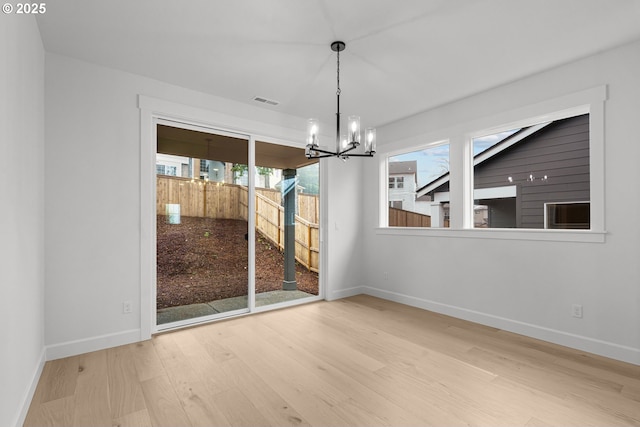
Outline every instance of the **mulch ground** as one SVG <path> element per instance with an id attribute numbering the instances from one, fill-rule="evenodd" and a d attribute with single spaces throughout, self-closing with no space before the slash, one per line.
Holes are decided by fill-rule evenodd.
<path id="1" fill-rule="evenodd" d="M 248 294 L 248 243 L 245 239 L 247 228 L 247 221 L 190 217 L 181 216 L 181 224 L 168 224 L 166 216 L 157 216 L 157 309 L 206 302 Z M 284 274 L 284 255 L 280 250 L 256 231 L 256 293 L 281 290 Z M 316 295 L 318 294 L 318 273 L 311 272 L 296 262 L 296 278 L 299 290 Z"/>

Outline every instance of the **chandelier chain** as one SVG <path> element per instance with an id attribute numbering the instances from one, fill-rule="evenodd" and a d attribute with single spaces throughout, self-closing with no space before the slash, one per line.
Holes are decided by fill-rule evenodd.
<path id="1" fill-rule="evenodd" d="M 340 83 L 340 52 L 338 49 L 337 54 L 337 90 L 336 94 L 339 96 L 341 94 Z"/>

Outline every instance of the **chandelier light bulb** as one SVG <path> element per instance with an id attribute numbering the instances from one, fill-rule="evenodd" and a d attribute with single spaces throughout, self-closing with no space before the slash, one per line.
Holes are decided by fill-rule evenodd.
<path id="1" fill-rule="evenodd" d="M 349 136 L 349 141 L 354 147 L 360 144 L 360 116 L 348 116 Z"/>
<path id="2" fill-rule="evenodd" d="M 374 128 L 367 128 L 365 131 L 365 153 L 370 154 L 371 154 L 375 153 L 376 149 L 376 129 Z"/>
<path id="3" fill-rule="evenodd" d="M 318 146 L 319 140 L 318 136 L 318 132 L 319 128 L 317 119 L 309 119 L 307 127 L 308 131 L 307 130 L 308 137 L 307 144 L 313 147 Z"/>

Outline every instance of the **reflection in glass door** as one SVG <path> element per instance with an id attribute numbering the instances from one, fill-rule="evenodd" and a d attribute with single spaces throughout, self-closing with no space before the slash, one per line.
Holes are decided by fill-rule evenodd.
<path id="1" fill-rule="evenodd" d="M 319 282 L 318 278 L 319 262 L 319 167 L 317 161 L 307 159 L 302 149 L 256 141 L 255 149 L 255 306 L 260 307 L 319 296 Z"/>
<path id="2" fill-rule="evenodd" d="M 248 190 L 247 185 L 248 139 L 238 135 L 208 132 L 165 125 L 157 125 L 156 181 L 157 255 L 156 284 L 157 324 L 160 329 L 193 323 L 193 319 L 214 318 L 248 311 Z"/>

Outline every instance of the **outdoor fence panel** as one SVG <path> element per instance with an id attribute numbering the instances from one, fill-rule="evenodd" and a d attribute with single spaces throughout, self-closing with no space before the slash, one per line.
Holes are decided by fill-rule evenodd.
<path id="1" fill-rule="evenodd" d="M 203 216 L 206 208 L 205 204 L 206 202 L 206 198 L 199 185 L 194 182 L 179 182 L 181 204 L 186 206 L 185 216 Z"/>
<path id="2" fill-rule="evenodd" d="M 431 227 L 431 218 L 430 216 L 417 213 L 395 208 L 389 207 L 389 227 Z"/>
<path id="3" fill-rule="evenodd" d="M 318 240 L 318 229 L 317 224 L 313 224 L 296 215 L 295 239 L 296 243 L 295 257 L 298 261 L 308 269 L 317 272 L 318 260 L 318 246 L 314 247 L 313 242 Z"/>
<path id="4" fill-rule="evenodd" d="M 256 188 L 256 193 L 261 195 L 271 200 L 280 206 L 281 202 L 281 192 L 278 190 L 263 188 Z"/>
<path id="5" fill-rule="evenodd" d="M 239 205 L 240 213 L 239 215 L 240 219 L 244 219 L 244 220 L 248 221 L 248 188 L 246 187 L 240 187 L 240 191 L 239 196 L 240 196 Z"/>
<path id="6" fill-rule="evenodd" d="M 181 209 L 180 214 L 184 216 L 202 216 L 204 198 L 197 184 L 191 182 L 191 180 L 186 178 L 172 177 L 169 179 L 157 179 L 157 212 L 165 212 L 166 204 L 179 204 Z"/>
<path id="7" fill-rule="evenodd" d="M 248 190 L 243 186 L 168 176 L 157 176 L 156 208 L 159 215 L 166 214 L 166 204 L 180 204 L 181 216 L 203 217 L 225 219 L 248 220 Z M 316 196 L 298 194 L 298 206 L 302 215 L 295 215 L 296 243 L 295 254 L 297 260 L 309 270 L 317 272 L 319 264 L 319 228 L 318 224 L 319 204 Z M 266 189 L 256 189 L 256 229 L 282 251 L 284 247 L 284 208 L 280 206 L 281 196 L 278 191 Z"/>
<path id="8" fill-rule="evenodd" d="M 299 194 L 298 197 L 298 208 L 299 216 L 312 223 L 319 223 L 319 199 L 317 195 Z"/>
<path id="9" fill-rule="evenodd" d="M 283 248 L 281 233 L 282 224 L 280 221 L 280 211 L 282 208 L 277 204 L 268 198 L 260 194 L 256 194 L 256 226 L 259 231 L 281 249 Z"/>

